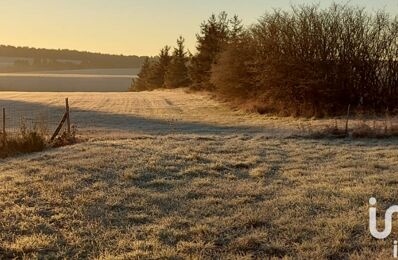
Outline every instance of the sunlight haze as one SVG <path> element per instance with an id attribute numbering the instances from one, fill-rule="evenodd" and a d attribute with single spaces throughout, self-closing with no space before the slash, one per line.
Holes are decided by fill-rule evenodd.
<path id="1" fill-rule="evenodd" d="M 264 12 L 273 8 L 287 8 L 292 4 L 317 3 L 321 1 L 257 0 L 244 1 L 238 0 L 204 0 L 200 1 L 186 0 L 91 0 L 80 1 L 74 0 L 37 0 L 33 1 L 19 0 L 1 0 L 0 5 L 2 12 L 0 19 L 0 26 L 1 44 L 47 48 L 55 48 L 84 50 L 115 54 L 154 55 L 158 53 L 160 46 L 166 45 L 174 45 L 176 38 L 180 35 L 186 38 L 188 48 L 194 52 L 195 40 L 195 35 L 199 30 L 199 24 L 211 14 L 224 10 L 231 14 L 238 14 L 243 20 L 245 24 L 250 24 L 256 21 Z M 372 11 L 379 9 L 384 9 L 394 15 L 398 13 L 398 0 L 352 0 L 349 4 L 363 6 Z M 333 1 L 322 1 L 321 6 L 327 6 Z M 335 1 L 342 4 L 348 1 Z"/>
<path id="2" fill-rule="evenodd" d="M 0 0 L 0 213 L 0 259 L 355 259 L 398 259 L 397 218 L 393 218 L 398 206 L 398 0 Z"/>

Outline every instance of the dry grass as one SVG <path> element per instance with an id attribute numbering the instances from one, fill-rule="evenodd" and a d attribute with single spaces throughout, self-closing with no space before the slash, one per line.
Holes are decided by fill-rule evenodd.
<path id="1" fill-rule="evenodd" d="M 4 144 L 2 132 L 0 135 L 0 158 L 4 158 L 15 155 L 25 153 L 29 153 L 42 151 L 46 148 L 47 144 L 46 137 L 39 132 L 35 131 L 27 131 L 22 134 L 10 137 L 7 137 L 7 140 Z"/>
<path id="2" fill-rule="evenodd" d="M 322 129 L 316 128 L 304 127 L 301 129 L 305 135 L 311 138 L 347 138 L 378 139 L 391 138 L 398 137 L 398 126 L 394 125 L 392 121 L 386 120 L 380 124 L 375 121 L 372 122 L 373 125 L 370 125 L 369 120 L 363 120 L 358 122 L 352 127 L 343 127 L 339 126 L 336 121 L 333 125 L 328 125 Z"/>
<path id="3" fill-rule="evenodd" d="M 374 241 L 368 231 L 368 199 L 375 195 L 382 209 L 397 203 L 398 139 L 305 139 L 294 134 L 303 132 L 299 125 L 314 129 L 330 124 L 331 120 L 297 120 L 290 118 L 264 117 L 238 112 L 230 112 L 226 107 L 199 94 L 185 94 L 180 91 L 156 91 L 151 93 L 123 94 L 71 94 L 72 121 L 82 127 L 79 132 L 90 138 L 87 142 L 8 159 L 0 160 L 0 252 L 1 258 L 51 258 L 132 259 L 241 258 L 340 259 L 387 258 L 391 256 L 392 240 Z M 64 94 L 38 93 L 5 93 L 1 98 L 23 103 L 27 107 L 46 106 L 56 108 L 62 105 Z M 96 130 L 83 125 L 89 121 Z M 110 135 L 100 137 L 105 131 Z M 114 134 L 121 129 L 126 132 Z"/>
<path id="4" fill-rule="evenodd" d="M 133 93 L 74 93 L 4 92 L 0 92 L 0 106 L 9 106 L 13 109 L 27 111 L 44 110 L 57 116 L 52 120 L 58 122 L 64 111 L 64 98 L 69 97 L 72 114 L 72 122 L 79 126 L 79 130 L 84 136 L 113 135 L 128 137 L 133 133 L 155 133 L 164 134 L 177 132 L 202 133 L 249 133 L 258 132 L 263 133 L 271 137 L 307 134 L 303 129 L 319 130 L 327 126 L 335 124 L 335 119 L 311 119 L 260 115 L 240 110 L 231 110 L 230 104 L 218 102 L 208 94 L 196 93 L 187 94 L 185 90 L 168 90 Z M 362 119 L 350 119 L 350 125 L 356 125 L 361 123 Z M 345 118 L 336 119 L 340 127 L 345 124 Z M 397 118 L 392 118 L 393 123 L 397 124 Z"/>
<path id="5" fill-rule="evenodd" d="M 0 242 L 1 254 L 6 257 L 48 257 L 122 259 L 145 258 L 222 258 L 247 257 L 335 258 L 390 256 L 390 241 L 380 242 L 373 241 L 367 231 L 367 202 L 370 196 L 375 196 L 386 205 L 393 203 L 398 193 L 396 173 L 398 169 L 398 140 L 356 141 L 319 141 L 300 139 L 271 139 L 261 136 L 215 136 L 169 135 L 164 137 L 142 136 L 121 140 L 92 140 L 86 143 L 5 161 L 0 166 L 0 213 Z"/>
<path id="6" fill-rule="evenodd" d="M 1 131 L 0 134 L 0 158 L 5 158 L 18 155 L 30 153 L 39 152 L 44 150 L 48 148 L 55 148 L 74 144 L 78 142 L 77 134 L 77 130 L 74 125 L 70 134 L 66 130 L 59 135 L 53 140 L 51 140 L 46 127 L 43 123 L 43 125 L 38 124 L 31 128 L 27 127 L 25 123 L 21 121 L 21 125 L 19 127 L 19 131 L 10 135 L 8 134 L 4 135 Z"/>

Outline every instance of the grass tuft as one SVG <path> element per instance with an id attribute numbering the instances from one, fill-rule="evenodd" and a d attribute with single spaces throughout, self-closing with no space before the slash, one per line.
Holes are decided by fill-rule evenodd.
<path id="1" fill-rule="evenodd" d="M 70 135 L 66 131 L 61 135 L 51 142 L 48 140 L 48 136 L 47 132 L 43 128 L 39 126 L 35 126 L 32 128 L 27 128 L 25 124 L 22 122 L 18 133 L 14 135 L 8 136 L 9 135 L 4 136 L 4 133 L 0 132 L 0 158 L 4 158 L 14 156 L 20 154 L 39 152 L 44 150 L 47 148 L 52 147 L 54 148 L 73 144 L 77 143 L 76 131 L 77 133 L 76 127 L 73 127 Z"/>

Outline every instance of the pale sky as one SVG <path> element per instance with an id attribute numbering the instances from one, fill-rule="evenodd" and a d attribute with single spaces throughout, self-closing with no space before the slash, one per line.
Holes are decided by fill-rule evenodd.
<path id="1" fill-rule="evenodd" d="M 0 0 L 0 43 L 19 46 L 26 46 L 48 48 L 61 48 L 94 51 L 113 54 L 156 55 L 161 47 L 167 44 L 174 45 L 176 38 L 180 35 L 186 38 L 189 49 L 194 50 L 195 42 L 195 35 L 199 30 L 200 23 L 213 13 L 217 13 L 224 10 L 231 14 L 237 14 L 244 20 L 245 24 L 251 24 L 267 11 L 276 8 L 287 9 L 291 4 L 314 3 L 319 3 L 323 6 L 327 6 L 334 1 L 323 0 L 319 1 L 306 0 Z M 394 15 L 398 15 L 398 0 L 355 0 L 347 1 L 337 0 L 333 2 L 348 3 L 365 7 L 371 11 L 379 9 L 384 9 Z"/>

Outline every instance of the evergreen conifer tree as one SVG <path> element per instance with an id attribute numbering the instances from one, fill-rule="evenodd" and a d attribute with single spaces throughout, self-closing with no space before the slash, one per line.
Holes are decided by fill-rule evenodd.
<path id="1" fill-rule="evenodd" d="M 240 40 L 241 39 L 242 39 L 244 32 L 244 27 L 242 23 L 242 20 L 236 15 L 235 14 L 231 20 L 230 18 L 230 33 L 229 37 L 232 42 L 235 42 Z"/>
<path id="2" fill-rule="evenodd" d="M 229 23 L 228 16 L 224 11 L 217 16 L 213 14 L 207 21 L 201 24 L 201 32 L 197 36 L 197 54 L 192 59 L 190 69 L 190 76 L 195 86 L 194 87 L 209 89 L 212 89 L 212 84 L 210 83 L 211 71 L 212 66 L 223 47 L 228 42 L 229 34 Z"/>
<path id="3" fill-rule="evenodd" d="M 159 57 L 156 63 L 152 66 L 149 74 L 148 79 L 149 88 L 153 89 L 158 88 L 164 87 L 165 85 L 165 79 L 166 73 L 171 62 L 172 58 L 170 54 L 170 49 L 172 49 L 168 46 L 165 46 L 160 52 Z"/>
<path id="4" fill-rule="evenodd" d="M 188 59 L 184 44 L 185 42 L 184 38 L 180 36 L 177 41 L 177 48 L 174 49 L 172 60 L 170 64 L 166 73 L 165 82 L 166 87 L 171 88 L 175 88 L 187 86 L 190 84 L 187 65 Z"/>
<path id="5" fill-rule="evenodd" d="M 143 91 L 148 90 L 148 84 L 147 80 L 151 69 L 151 64 L 149 58 L 146 58 L 139 74 L 137 75 L 138 77 L 134 79 L 133 80 L 132 84 L 129 90 L 130 91 L 136 92 L 137 91 Z"/>

